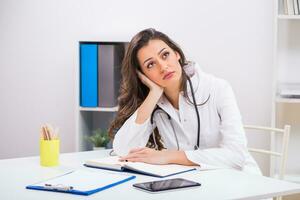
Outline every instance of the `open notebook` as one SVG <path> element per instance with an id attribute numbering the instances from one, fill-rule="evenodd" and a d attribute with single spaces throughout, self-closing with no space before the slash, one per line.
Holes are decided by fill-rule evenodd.
<path id="1" fill-rule="evenodd" d="M 84 166 L 91 167 L 105 169 L 118 171 L 122 171 L 133 172 L 151 176 L 160 177 L 165 177 L 177 174 L 194 170 L 199 169 L 203 169 L 198 166 L 187 166 L 174 164 L 162 165 L 156 165 L 139 162 L 122 162 L 118 161 L 119 157 L 117 156 L 113 156 L 109 157 L 106 157 L 98 159 L 89 160 L 85 162 Z"/>

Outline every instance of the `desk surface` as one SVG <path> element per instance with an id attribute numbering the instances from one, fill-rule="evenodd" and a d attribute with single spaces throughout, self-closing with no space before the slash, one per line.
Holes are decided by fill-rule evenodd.
<path id="1" fill-rule="evenodd" d="M 61 154 L 60 159 L 60 166 L 47 168 L 39 166 L 39 157 L 31 157 L 11 159 L 0 160 L 0 199 L 29 199 L 27 200 L 41 199 L 45 200 L 62 199 L 66 200 L 71 199 L 119 199 L 119 198 L 132 200 L 151 199 L 173 199 L 171 200 L 180 199 L 198 200 L 201 199 L 258 199 L 271 197 L 279 195 L 286 195 L 296 193 L 300 193 L 300 184 L 292 183 L 255 175 L 251 175 L 241 172 L 235 170 L 225 169 L 206 171 L 193 171 L 175 176 L 174 177 L 181 177 L 202 183 L 202 186 L 198 188 L 187 189 L 156 194 L 150 194 L 133 188 L 131 184 L 135 183 L 160 179 L 141 175 L 137 175 L 137 178 L 133 180 L 101 192 L 85 197 L 74 195 L 61 193 L 29 190 L 25 189 L 25 186 L 49 178 L 53 177 L 66 171 L 80 168 L 84 168 L 83 164 L 85 160 L 99 157 L 108 156 L 108 151 L 103 151 L 93 151 L 74 153 Z"/>

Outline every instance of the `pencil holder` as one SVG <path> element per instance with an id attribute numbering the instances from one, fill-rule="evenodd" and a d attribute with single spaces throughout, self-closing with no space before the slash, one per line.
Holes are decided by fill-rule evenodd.
<path id="1" fill-rule="evenodd" d="M 41 139 L 40 142 L 40 165 L 43 166 L 49 167 L 52 166 L 57 166 L 59 163 L 59 159 L 60 143 L 59 139 L 47 140 Z"/>

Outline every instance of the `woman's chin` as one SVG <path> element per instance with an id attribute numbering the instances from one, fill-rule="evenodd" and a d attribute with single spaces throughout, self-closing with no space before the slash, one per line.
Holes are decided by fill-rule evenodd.
<path id="1" fill-rule="evenodd" d="M 162 86 L 160 87 L 167 88 L 173 88 L 177 86 L 179 84 L 180 86 L 180 80 L 172 79 L 168 80 L 164 81 L 165 82 L 161 84 Z"/>

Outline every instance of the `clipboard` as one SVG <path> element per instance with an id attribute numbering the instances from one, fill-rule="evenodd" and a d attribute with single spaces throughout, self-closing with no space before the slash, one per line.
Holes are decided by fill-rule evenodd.
<path id="1" fill-rule="evenodd" d="M 76 170 L 46 180 L 30 185 L 26 186 L 26 189 L 56 192 L 68 193 L 78 195 L 83 195 L 87 196 L 107 189 L 113 187 L 131 180 L 137 177 L 134 176 L 112 172 L 102 171 L 96 170 L 98 171 L 88 170 Z"/>

